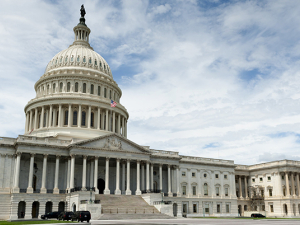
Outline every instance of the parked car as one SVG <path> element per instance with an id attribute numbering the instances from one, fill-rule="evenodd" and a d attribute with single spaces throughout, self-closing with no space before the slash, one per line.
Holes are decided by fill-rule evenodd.
<path id="1" fill-rule="evenodd" d="M 261 218 L 265 218 L 265 216 L 261 214 L 255 213 L 254 213 L 250 215 L 252 216 L 250 217 L 254 217 L 259 218 L 260 217 Z"/>
<path id="2" fill-rule="evenodd" d="M 62 221 L 67 220 L 67 221 L 71 220 L 72 216 L 74 213 L 72 212 L 61 212 L 58 217 L 58 220 L 64 220 Z"/>
<path id="3" fill-rule="evenodd" d="M 59 211 L 55 212 L 50 212 L 43 215 L 41 215 L 41 219 L 49 219 L 53 218 L 58 219 L 58 217 L 61 212 L 57 212 Z"/>
<path id="4" fill-rule="evenodd" d="M 72 215 L 72 219 L 70 220 L 75 221 L 81 222 L 85 221 L 89 222 L 91 218 L 91 215 L 89 211 L 77 211 Z"/>

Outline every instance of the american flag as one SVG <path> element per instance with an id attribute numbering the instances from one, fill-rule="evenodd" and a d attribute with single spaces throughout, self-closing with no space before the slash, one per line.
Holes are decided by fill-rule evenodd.
<path id="1" fill-rule="evenodd" d="M 111 100 L 111 107 L 116 107 L 117 103 L 115 101 Z"/>

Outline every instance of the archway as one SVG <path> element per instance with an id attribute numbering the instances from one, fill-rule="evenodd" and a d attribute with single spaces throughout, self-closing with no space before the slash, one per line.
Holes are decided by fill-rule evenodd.
<path id="1" fill-rule="evenodd" d="M 32 208 L 32 218 L 38 218 L 39 212 L 39 202 L 35 201 L 34 203 L 33 201 Z"/>
<path id="2" fill-rule="evenodd" d="M 24 201 L 20 201 L 18 205 L 18 218 L 24 218 L 25 216 L 26 203 Z"/>
<path id="3" fill-rule="evenodd" d="M 242 210 L 242 206 L 240 205 L 238 205 L 238 212 L 239 216 L 243 216 L 241 214 Z"/>
<path id="4" fill-rule="evenodd" d="M 288 212 L 287 205 L 285 203 L 283 206 L 284 215 L 285 213 L 287 216 Z"/>
<path id="5" fill-rule="evenodd" d="M 177 203 L 174 203 L 173 206 L 173 213 L 174 217 L 177 217 Z"/>
<path id="6" fill-rule="evenodd" d="M 59 202 L 58 209 L 59 212 L 61 212 L 65 211 L 65 202 Z"/>
<path id="7" fill-rule="evenodd" d="M 72 209 L 73 212 L 76 212 L 76 204 L 73 204 Z"/>
<path id="8" fill-rule="evenodd" d="M 53 212 L 52 211 L 52 204 L 53 206 L 52 202 L 48 201 L 46 204 L 45 213 Z"/>
<path id="9" fill-rule="evenodd" d="M 99 178 L 98 181 L 98 185 L 97 185 L 99 190 L 99 194 L 103 194 L 104 193 L 105 185 L 105 181 L 101 178 Z"/>

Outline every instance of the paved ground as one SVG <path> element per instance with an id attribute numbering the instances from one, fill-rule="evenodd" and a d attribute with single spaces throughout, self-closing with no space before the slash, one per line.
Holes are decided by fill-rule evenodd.
<path id="1" fill-rule="evenodd" d="M 90 221 L 92 225 L 109 224 L 128 225 L 126 224 L 135 225 L 155 225 L 159 224 L 178 225 L 192 225 L 196 224 L 207 225 L 212 225 L 216 224 L 225 225 L 253 225 L 289 225 L 298 225 L 300 224 L 300 220 L 278 219 L 261 219 L 263 220 L 257 219 L 167 219 L 163 220 L 145 219 L 143 220 L 105 220 L 107 221 L 101 220 L 94 220 Z"/>

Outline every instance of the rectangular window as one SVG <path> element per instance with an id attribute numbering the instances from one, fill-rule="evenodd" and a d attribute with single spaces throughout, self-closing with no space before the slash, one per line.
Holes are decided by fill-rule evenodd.
<path id="1" fill-rule="evenodd" d="M 273 205 L 270 205 L 270 212 L 272 212 L 273 214 L 274 210 Z"/>
<path id="2" fill-rule="evenodd" d="M 226 204 L 226 213 L 230 213 L 230 205 L 228 204 Z"/>
<path id="3" fill-rule="evenodd" d="M 216 196 L 219 196 L 219 187 L 216 187 Z"/>
<path id="4" fill-rule="evenodd" d="M 259 178 L 260 180 L 261 183 L 263 180 L 263 178 L 262 177 Z"/>
<path id="5" fill-rule="evenodd" d="M 268 181 L 271 181 L 271 177 L 269 175 L 268 177 Z"/>
<path id="6" fill-rule="evenodd" d="M 196 186 L 193 186 L 193 195 L 196 195 Z"/>
<path id="7" fill-rule="evenodd" d="M 182 176 L 185 177 L 186 176 L 186 172 L 182 172 Z"/>
<path id="8" fill-rule="evenodd" d="M 192 177 L 195 177 L 196 176 L 194 172 L 192 172 Z"/>
<path id="9" fill-rule="evenodd" d="M 183 213 L 187 213 L 187 204 L 183 204 Z"/>
<path id="10" fill-rule="evenodd" d="M 272 189 L 269 189 L 269 196 L 272 196 Z"/>
<path id="11" fill-rule="evenodd" d="M 186 186 L 183 186 L 182 189 L 182 195 L 186 195 Z"/>
<path id="12" fill-rule="evenodd" d="M 217 213 L 220 213 L 221 212 L 221 208 L 220 204 L 217 204 Z"/>
<path id="13" fill-rule="evenodd" d="M 99 85 L 98 88 L 98 96 L 102 95 L 99 93 L 101 93 L 101 89 Z"/>
<path id="14" fill-rule="evenodd" d="M 227 179 L 227 175 L 224 175 L 224 179 Z"/>
<path id="15" fill-rule="evenodd" d="M 107 95 L 106 94 L 107 90 L 108 89 L 104 88 L 104 97 L 105 99 Z"/>
<path id="16" fill-rule="evenodd" d="M 284 176 L 282 176 L 282 180 L 284 180 Z"/>
<path id="17" fill-rule="evenodd" d="M 252 182 L 255 182 L 255 180 L 256 179 L 252 178 Z"/>
<path id="18" fill-rule="evenodd" d="M 193 213 L 197 213 L 197 204 L 193 204 Z"/>
<path id="19" fill-rule="evenodd" d="M 261 196 L 264 197 L 264 190 L 261 190 Z"/>
<path id="20" fill-rule="evenodd" d="M 219 178 L 219 175 L 217 174 L 215 174 L 215 178 Z"/>
<path id="21" fill-rule="evenodd" d="M 265 205 L 262 205 L 262 211 L 265 211 Z"/>
<path id="22" fill-rule="evenodd" d="M 205 208 L 205 213 L 209 214 L 209 208 L 207 208 L 209 207 Z"/>
<path id="23" fill-rule="evenodd" d="M 225 188 L 225 196 L 228 196 L 228 188 Z"/>

